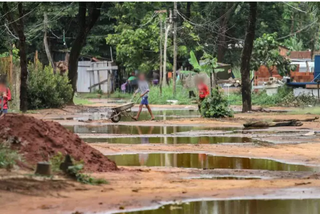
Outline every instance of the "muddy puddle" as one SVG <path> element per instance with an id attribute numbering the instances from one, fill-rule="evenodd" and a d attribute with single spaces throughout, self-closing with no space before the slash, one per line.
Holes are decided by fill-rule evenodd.
<path id="1" fill-rule="evenodd" d="M 151 135 L 147 135 L 143 137 L 132 137 L 108 138 L 92 137 L 88 138 L 79 136 L 86 142 L 89 143 L 96 143 L 98 142 L 103 143 L 103 142 L 115 144 L 155 144 L 159 143 L 164 144 L 206 144 L 229 143 L 244 143 L 259 142 L 257 141 L 247 137 L 240 137 L 218 136 L 214 136 L 192 137 L 160 137 L 156 136 L 154 137 Z"/>
<path id="2" fill-rule="evenodd" d="M 137 126 L 123 125 L 119 125 L 111 124 L 113 125 L 95 126 L 87 126 L 81 125 L 69 126 L 65 126 L 66 128 L 75 133 L 92 133 L 115 134 L 126 134 L 124 135 L 130 134 L 134 135 L 143 134 L 170 134 L 182 132 L 199 131 L 199 130 L 210 131 L 230 131 L 239 130 L 236 128 L 231 128 L 225 127 L 219 128 L 192 126 Z"/>
<path id="3" fill-rule="evenodd" d="M 276 214 L 320 214 L 320 199 L 306 199 L 304 200 L 235 200 L 213 201 L 199 201 L 180 204 L 171 204 L 163 206 L 153 210 L 148 210 L 132 212 L 119 212 L 119 213 L 142 214 L 210 214 Z"/>
<path id="4" fill-rule="evenodd" d="M 300 165 L 289 164 L 267 159 L 260 159 L 250 158 L 234 157 L 216 156 L 203 154 L 189 153 L 152 153 L 148 154 L 144 153 L 145 154 L 133 154 L 111 155 L 107 157 L 116 162 L 117 166 L 146 166 L 150 167 L 154 166 L 171 167 L 192 168 L 213 169 L 217 168 L 232 169 L 250 169 L 265 170 L 288 171 L 315 171 L 316 169 L 311 167 Z"/>

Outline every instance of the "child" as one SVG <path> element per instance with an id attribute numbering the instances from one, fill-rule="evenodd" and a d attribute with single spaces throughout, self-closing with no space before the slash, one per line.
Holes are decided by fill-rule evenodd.
<path id="1" fill-rule="evenodd" d="M 0 112 L 1 110 L 0 114 L 6 114 L 8 111 L 8 101 L 12 100 L 11 99 L 11 94 L 10 90 L 6 85 L 6 78 L 7 77 L 3 76 L 1 77 L 0 78 L 0 109 L 1 107 Z"/>
<path id="2" fill-rule="evenodd" d="M 132 119 L 137 120 L 138 120 L 139 117 L 142 110 L 143 105 L 145 105 L 147 108 L 151 116 L 151 120 L 153 120 L 155 119 L 153 115 L 150 107 L 148 101 L 149 86 L 145 78 L 144 74 L 140 74 L 139 77 L 138 85 L 138 89 L 135 91 L 134 96 L 139 92 L 140 92 L 140 97 L 142 97 L 141 104 L 140 102 L 139 110 L 136 116 L 137 117 L 132 117 Z"/>
<path id="3" fill-rule="evenodd" d="M 201 104 L 204 99 L 210 94 L 208 87 L 204 82 L 202 78 L 198 78 L 198 83 L 197 85 L 199 93 L 199 100 L 198 107 L 200 113 L 201 110 Z"/>

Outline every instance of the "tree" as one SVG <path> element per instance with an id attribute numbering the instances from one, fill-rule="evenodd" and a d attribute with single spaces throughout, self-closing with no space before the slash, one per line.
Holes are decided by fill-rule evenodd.
<path id="1" fill-rule="evenodd" d="M 252 70 L 253 68 L 256 72 L 258 70 L 260 66 L 264 66 L 268 69 L 270 77 L 272 77 L 272 72 L 276 70 L 277 70 L 280 75 L 283 76 L 288 75 L 291 69 L 294 67 L 290 65 L 290 60 L 285 57 L 280 55 L 279 49 L 280 43 L 275 39 L 277 39 L 277 35 L 278 34 L 274 33 L 272 34 L 263 34 L 262 37 L 257 38 L 254 43 L 254 49 L 252 55 L 251 64 Z"/>
<path id="2" fill-rule="evenodd" d="M 27 80 L 28 76 L 27 65 L 26 44 L 26 39 L 24 31 L 24 22 L 23 20 L 24 14 L 22 2 L 18 2 L 18 9 L 17 13 L 11 9 L 10 10 L 8 4 L 4 1 L 3 6 L 3 7 L 5 11 L 11 11 L 6 13 L 6 17 L 9 23 L 8 22 L 8 27 L 11 27 L 16 35 L 18 35 L 19 43 L 18 47 L 19 47 L 20 64 L 21 70 L 20 96 L 20 110 L 24 112 L 28 109 L 27 103 L 28 105 L 27 94 Z"/>
<path id="3" fill-rule="evenodd" d="M 77 77 L 78 59 L 80 55 L 82 49 L 85 44 L 87 36 L 100 16 L 101 11 L 100 9 L 102 5 L 102 2 L 93 2 L 91 3 L 81 2 L 79 3 L 78 14 L 78 33 L 76 38 L 72 45 L 69 61 L 69 67 L 68 76 L 73 89 L 73 94 L 76 92 L 77 88 Z"/>
<path id="4" fill-rule="evenodd" d="M 255 33 L 255 29 L 257 13 L 257 2 L 251 2 L 250 5 L 250 10 L 248 18 L 248 23 L 247 30 L 245 38 L 244 46 L 242 51 L 241 62 L 241 73 L 242 89 L 241 87 L 242 95 L 242 112 L 246 112 L 251 110 L 252 106 L 251 105 L 251 91 L 250 70 L 250 63 L 253 46 L 254 39 Z"/>

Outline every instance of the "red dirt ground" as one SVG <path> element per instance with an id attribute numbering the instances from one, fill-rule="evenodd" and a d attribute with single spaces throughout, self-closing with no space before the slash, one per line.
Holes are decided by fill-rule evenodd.
<path id="1" fill-rule="evenodd" d="M 21 153 L 28 164 L 35 164 L 40 161 L 48 161 L 53 156 L 59 152 L 63 154 L 68 154 L 77 161 L 84 161 L 85 171 L 96 172 L 105 172 L 118 169 L 115 163 L 107 158 L 100 152 L 85 143 L 75 134 L 66 129 L 57 122 L 44 121 L 32 117 L 19 114 L 8 114 L 0 119 L 0 138 L 3 141 L 9 141 L 11 144 L 11 148 L 17 150 Z"/>

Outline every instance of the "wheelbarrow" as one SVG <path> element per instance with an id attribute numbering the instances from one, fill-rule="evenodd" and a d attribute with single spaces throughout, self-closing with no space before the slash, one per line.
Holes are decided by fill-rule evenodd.
<path id="1" fill-rule="evenodd" d="M 134 106 L 135 102 L 133 101 L 134 97 L 129 101 L 131 102 L 115 107 L 111 108 L 112 113 L 111 114 L 110 118 L 112 122 L 116 123 L 120 121 L 122 116 L 132 117 L 131 112 L 131 108 Z M 137 101 L 141 98 L 137 98 L 139 99 L 135 101 Z"/>

